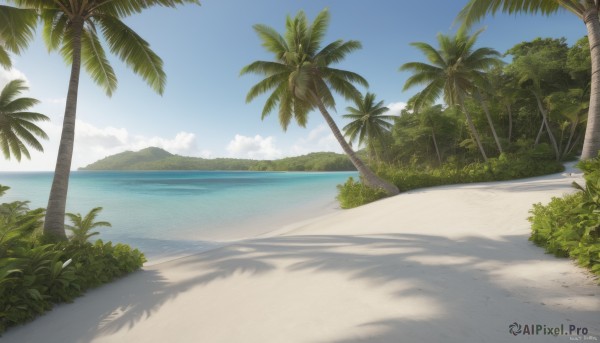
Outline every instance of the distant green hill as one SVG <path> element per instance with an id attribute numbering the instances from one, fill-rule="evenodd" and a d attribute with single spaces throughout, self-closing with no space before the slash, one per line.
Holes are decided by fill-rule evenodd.
<path id="1" fill-rule="evenodd" d="M 349 171 L 356 170 L 345 155 L 328 152 L 313 153 L 306 155 L 275 160 L 258 160 L 223 158 L 208 159 L 175 155 L 157 147 L 151 147 L 136 152 L 128 151 L 106 157 L 78 170 L 242 170 L 265 171 Z"/>

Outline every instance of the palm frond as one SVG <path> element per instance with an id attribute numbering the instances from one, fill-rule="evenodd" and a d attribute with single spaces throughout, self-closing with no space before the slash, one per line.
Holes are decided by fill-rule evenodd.
<path id="1" fill-rule="evenodd" d="M 268 26 L 260 24 L 253 25 L 255 31 L 263 42 L 262 45 L 266 50 L 275 54 L 278 60 L 282 58 L 284 53 L 289 50 L 289 49 L 285 40 L 276 30 Z"/>
<path id="2" fill-rule="evenodd" d="M 280 126 L 282 127 L 283 131 L 287 131 L 287 129 L 293 116 L 293 98 L 291 92 L 283 92 L 280 98 L 279 107 L 279 118 Z"/>
<path id="3" fill-rule="evenodd" d="M 279 62 L 261 61 L 256 61 L 242 68 L 240 75 L 250 74 L 249 73 L 261 75 L 270 76 L 274 74 L 277 74 L 291 71 L 291 67 Z"/>
<path id="4" fill-rule="evenodd" d="M 425 106 L 433 104 L 436 100 L 440 98 L 443 92 L 444 88 L 444 80 L 440 79 L 435 80 L 429 84 L 420 92 L 415 95 L 414 100 L 414 107 L 416 111 Z"/>
<path id="5" fill-rule="evenodd" d="M 8 53 L 0 43 L 0 66 L 8 70 L 9 69 L 12 67 L 12 62 Z"/>
<path id="6" fill-rule="evenodd" d="M 309 35 L 307 36 L 305 50 L 306 54 L 310 56 L 314 56 L 320 48 L 320 46 L 325 35 L 330 21 L 330 17 L 328 9 L 324 9 L 314 19 L 309 31 Z"/>
<path id="7" fill-rule="evenodd" d="M 49 51 L 56 51 L 61 47 L 62 43 L 66 36 L 68 21 L 68 15 L 57 9 L 46 9 L 41 12 L 41 20 L 43 24 L 43 28 L 42 35 L 47 47 Z"/>
<path id="8" fill-rule="evenodd" d="M 456 20 L 462 23 L 464 26 L 469 27 L 478 22 L 488 13 L 493 15 L 499 12 L 511 14 L 516 13 L 529 13 L 533 14 L 540 13 L 546 15 L 554 13 L 558 11 L 560 7 L 559 1 L 547 0 L 470 0 L 459 13 Z M 570 3 L 567 8 L 572 11 L 575 9 L 572 5 L 573 1 L 569 1 Z M 561 2 L 566 3 L 566 1 Z"/>
<path id="9" fill-rule="evenodd" d="M 121 21 L 115 17 L 103 16 L 99 16 L 94 19 L 96 19 L 109 46 L 111 52 L 115 54 L 133 70 L 137 74 L 143 78 L 158 94 L 163 94 L 166 82 L 166 75 L 163 69 L 163 63 L 159 56 L 154 53 L 150 48 L 149 44 L 136 33 Z"/>
<path id="10" fill-rule="evenodd" d="M 4 5 L 0 5 L 0 40 L 5 48 L 15 53 L 19 53 L 28 46 L 28 44 L 32 41 L 37 23 L 37 15 L 36 10 L 24 8 L 16 8 Z"/>
<path id="11" fill-rule="evenodd" d="M 246 97 L 246 102 L 248 103 L 258 96 L 265 93 L 274 88 L 278 87 L 282 84 L 287 84 L 288 77 L 289 73 L 279 73 L 281 74 L 272 75 L 264 79 L 252 87 L 251 88 Z"/>
<path id="12" fill-rule="evenodd" d="M 40 101 L 36 99 L 30 98 L 19 98 L 7 103 L 0 104 L 0 109 L 5 112 L 16 112 L 23 111 L 40 103 Z"/>
<path id="13" fill-rule="evenodd" d="M 28 89 L 24 80 L 16 79 L 17 80 L 12 80 L 7 83 L 4 87 L 0 93 L 0 108 L 3 108 L 13 101 L 13 99 L 17 96 L 22 92 Z"/>
<path id="14" fill-rule="evenodd" d="M 282 82 L 268 98 L 263 108 L 261 115 L 261 120 L 262 120 L 271 113 L 280 102 L 281 98 L 285 92 L 288 92 L 287 87 L 287 83 Z"/>
<path id="15" fill-rule="evenodd" d="M 82 37 L 82 62 L 88 73 L 91 77 L 99 86 L 103 87 L 108 96 L 112 95 L 117 86 L 117 79 L 113 69 L 109 62 L 99 39 L 95 31 L 96 30 L 90 29 L 84 31 Z"/>
<path id="16" fill-rule="evenodd" d="M 30 158 L 26 144 L 41 152 L 44 149 L 35 136 L 47 139 L 48 137 L 44 131 L 36 125 L 31 122 L 36 121 L 44 121 L 50 119 L 44 115 L 32 112 L 21 112 L 38 103 L 38 100 L 30 98 L 16 98 L 21 92 L 28 89 L 23 80 L 12 80 L 4 87 L 0 93 L 0 149 L 6 159 L 10 159 L 11 155 L 19 162 L 23 156 Z"/>
<path id="17" fill-rule="evenodd" d="M 179 5 L 188 4 L 193 4 L 200 5 L 199 0 L 99 0 L 90 7 L 90 11 L 99 11 L 107 15 L 122 18 L 130 16 L 141 12 L 146 9 L 157 6 L 164 7 L 173 8 Z"/>
<path id="18" fill-rule="evenodd" d="M 24 126 L 20 125 L 15 125 L 13 128 L 14 131 L 16 136 L 18 137 L 28 145 L 38 151 L 43 151 L 43 147 L 41 144 L 33 134 L 27 129 Z"/>
<path id="19" fill-rule="evenodd" d="M 332 64 L 338 63 L 345 59 L 348 54 L 362 48 L 362 44 L 358 41 L 353 40 L 347 41 L 338 40 L 331 43 L 324 48 L 320 51 L 314 56 L 314 60 L 319 66 L 324 67 L 328 66 Z"/>
<path id="20" fill-rule="evenodd" d="M 294 98 L 293 103 L 293 114 L 297 124 L 301 127 L 306 127 L 308 120 L 308 113 L 312 110 L 313 106 L 307 101 L 305 101 L 299 98 Z"/>
<path id="21" fill-rule="evenodd" d="M 447 64 L 445 60 L 435 48 L 428 44 L 423 42 L 414 42 L 410 44 L 415 47 L 421 51 L 425 55 L 428 60 L 436 66 L 441 67 L 445 67 Z M 443 36 L 439 34 L 438 40 Z"/>

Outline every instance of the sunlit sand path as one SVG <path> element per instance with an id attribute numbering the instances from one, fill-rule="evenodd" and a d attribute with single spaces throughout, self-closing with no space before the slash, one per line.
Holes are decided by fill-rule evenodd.
<path id="1" fill-rule="evenodd" d="M 528 242 L 529 224 L 526 219 L 531 205 L 571 191 L 570 183 L 582 179 L 569 171 L 561 174 L 515 181 L 439 187 L 414 191 L 351 210 L 341 211 L 301 223 L 289 225 L 268 236 L 238 242 L 206 252 L 150 266 L 114 283 L 92 291 L 72 304 L 62 305 L 31 323 L 9 330 L 0 340 L 7 343 L 42 342 L 312 342 L 333 343 L 346 342 L 568 342 L 569 336 L 534 335 L 514 337 L 509 331 L 509 324 L 538 325 L 586 328 L 588 334 L 600 338 L 600 288 L 590 274 L 567 259 L 557 259 Z"/>

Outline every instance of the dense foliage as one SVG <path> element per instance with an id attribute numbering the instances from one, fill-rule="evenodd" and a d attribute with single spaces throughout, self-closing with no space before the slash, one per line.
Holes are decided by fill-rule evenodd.
<path id="1" fill-rule="evenodd" d="M 506 52 L 505 56 L 513 57 L 510 62 L 479 72 L 474 82 L 461 91 L 465 94 L 463 105 L 428 105 L 423 93 L 430 91 L 427 87 L 415 96 L 401 112 L 390 131 L 382 135 L 373 146 L 377 149 L 378 161 L 371 160 L 377 174 L 397 185 L 401 191 L 422 187 L 446 184 L 513 179 L 560 171 L 560 161 L 573 158 L 581 152 L 584 135 L 590 88 L 590 56 L 586 36 L 569 47 L 565 39 L 541 38 L 517 44 Z M 362 196 L 366 190 L 352 182 L 340 187 L 340 200 L 345 208 L 373 199 Z M 442 41 L 438 50 L 428 45 L 416 44 L 432 55 L 436 51 L 442 56 L 451 57 L 453 44 L 461 40 L 441 35 Z M 406 64 L 417 70 L 412 79 L 417 80 L 421 69 L 433 68 L 419 62 Z M 482 150 L 486 152 L 489 162 L 483 162 Z M 362 200 L 348 200 L 352 194 Z M 468 78 L 470 73 L 466 72 L 461 77 Z M 470 119 L 464 117 L 468 112 Z"/>
<path id="2" fill-rule="evenodd" d="M 285 158 L 277 160 L 259 160 L 224 158 L 207 159 L 174 155 L 160 148 L 151 147 L 135 152 L 128 151 L 107 157 L 89 165 L 81 170 L 235 170 L 274 171 L 351 171 L 355 169 L 347 157 L 343 155 L 329 152 L 313 153 L 301 156 Z"/>
<path id="3" fill-rule="evenodd" d="M 574 183 L 579 192 L 559 198 L 554 197 L 548 205 L 542 205 L 541 203 L 535 204 L 530 212 L 532 215 L 529 219 L 532 224 L 532 233 L 530 239 L 536 244 L 545 248 L 547 252 L 551 253 L 557 256 L 570 257 L 577 260 L 580 265 L 591 269 L 595 274 L 600 276 L 600 158 L 579 162 L 578 167 L 584 171 L 585 186 Z"/>
<path id="4" fill-rule="evenodd" d="M 550 159 L 532 153 L 527 155 L 503 154 L 496 158 L 491 158 L 487 162 L 471 163 L 465 166 L 455 163 L 448 162 L 440 167 L 423 169 L 413 166 L 408 166 L 400 168 L 381 165 L 376 172 L 387 179 L 392 181 L 403 191 L 426 187 L 454 184 L 508 180 L 561 172 L 564 168 L 562 164 Z M 339 191 L 338 199 L 342 208 L 352 208 L 383 198 L 384 194 L 375 190 L 371 189 L 353 180 L 349 180 L 343 185 L 338 186 Z"/>
<path id="5" fill-rule="evenodd" d="M 0 203 L 0 295 L 0 334 L 11 326 L 23 323 L 52 308 L 55 303 L 69 302 L 87 290 L 139 269 L 145 261 L 144 255 L 136 249 L 131 249 L 128 245 L 107 243 L 98 240 L 92 244 L 78 237 L 61 243 L 47 243 L 41 233 L 42 220 L 44 215 L 44 209 L 29 210 L 27 202 Z M 79 226 L 81 235 L 86 236 L 85 227 Z M 0 196 L 9 188 L 0 186 Z M 90 229 L 97 226 L 91 222 Z"/>
<path id="6" fill-rule="evenodd" d="M 338 185 L 338 191 L 337 200 L 339 201 L 341 208 L 346 209 L 352 208 L 384 198 L 387 196 L 385 192 L 381 190 L 365 186 L 363 183 L 355 181 L 351 176 L 343 185 Z"/>
<path id="7" fill-rule="evenodd" d="M 267 161 L 257 161 L 249 168 L 250 170 L 271 171 L 351 171 L 356 170 L 347 156 L 330 152 L 319 152 L 295 157 L 290 157 L 277 160 Z"/>

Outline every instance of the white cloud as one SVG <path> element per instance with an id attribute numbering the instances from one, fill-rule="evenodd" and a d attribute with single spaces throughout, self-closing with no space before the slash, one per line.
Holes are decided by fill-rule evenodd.
<path id="1" fill-rule="evenodd" d="M 64 107 L 66 104 L 66 98 L 62 97 L 64 98 L 48 98 L 43 102 L 45 102 L 52 105 L 58 105 L 62 107 Z"/>
<path id="2" fill-rule="evenodd" d="M 128 150 L 133 151 L 137 151 L 149 147 L 158 147 L 175 154 L 186 156 L 205 157 L 209 157 L 213 154 L 207 150 L 199 150 L 195 134 L 183 131 L 178 133 L 172 138 L 166 138 L 157 136 L 149 137 L 141 135 L 132 135 L 124 128 L 117 128 L 111 127 L 99 128 L 79 120 L 76 127 L 75 154 L 77 161 L 76 166 L 84 166 L 101 158 Z"/>
<path id="3" fill-rule="evenodd" d="M 394 115 L 398 116 L 400 115 L 402 110 L 406 107 L 407 103 L 403 102 L 394 102 L 389 104 L 385 107 L 389 107 L 389 111 L 385 114 L 388 115 Z"/>
<path id="4" fill-rule="evenodd" d="M 72 167 L 74 169 L 85 166 L 107 156 L 129 150 L 135 151 L 152 146 L 161 148 L 175 154 L 208 158 L 212 156 L 212 151 L 198 149 L 196 134 L 183 131 L 178 133 L 172 138 L 167 138 L 155 136 L 151 137 L 140 135 L 131 135 L 126 128 L 105 127 L 101 128 L 77 119 Z M 55 164 L 62 128 L 57 122 L 43 122 L 38 125 L 49 135 L 49 140 L 41 140 L 45 151 L 41 153 L 30 149 L 32 160 L 23 159 L 20 163 L 9 163 L 5 170 L 21 171 L 26 170 L 53 170 Z"/>
<path id="5" fill-rule="evenodd" d="M 14 68 L 9 69 L 11 70 L 6 70 L 0 67 L 0 87 L 4 87 L 8 82 L 16 79 L 20 79 L 25 81 L 27 87 L 28 85 L 29 88 L 29 83 L 27 77 L 20 71 Z"/>
<path id="6" fill-rule="evenodd" d="M 296 141 L 290 150 L 290 155 L 294 156 L 299 155 L 307 154 L 311 152 L 319 152 L 328 151 L 342 153 L 342 149 L 328 126 L 324 122 L 310 131 L 306 138 L 302 138 Z"/>
<path id="7" fill-rule="evenodd" d="M 78 120 L 76 126 L 76 146 L 94 146 L 98 145 L 108 149 L 110 149 L 128 144 L 129 135 L 126 129 L 122 128 L 118 129 L 119 128 L 107 127 L 102 129 L 85 122 Z"/>
<path id="8" fill-rule="evenodd" d="M 257 159 L 274 159 L 282 157 L 282 152 L 275 147 L 275 138 L 271 136 L 263 138 L 260 134 L 252 137 L 236 134 L 233 140 L 228 143 L 227 150 L 231 157 Z"/>

